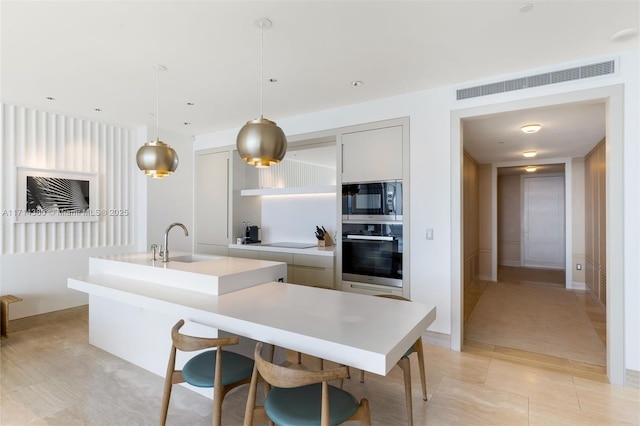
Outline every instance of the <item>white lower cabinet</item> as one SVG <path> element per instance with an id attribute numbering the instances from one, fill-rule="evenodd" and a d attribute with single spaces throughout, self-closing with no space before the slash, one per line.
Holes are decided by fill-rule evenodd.
<path id="1" fill-rule="evenodd" d="M 287 282 L 297 284 L 334 289 L 334 256 L 321 256 L 269 251 L 249 250 L 229 248 L 229 256 L 283 262 L 287 263 Z"/>
<path id="2" fill-rule="evenodd" d="M 293 273 L 290 282 L 304 285 L 334 289 L 334 257 L 294 254 Z"/>

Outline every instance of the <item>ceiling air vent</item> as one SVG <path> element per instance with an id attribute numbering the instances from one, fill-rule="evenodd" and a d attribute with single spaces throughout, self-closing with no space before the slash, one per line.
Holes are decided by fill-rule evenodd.
<path id="1" fill-rule="evenodd" d="M 473 87 L 456 90 L 457 100 L 461 100 L 476 97 L 489 95 L 517 90 L 581 79 L 610 74 L 613 74 L 615 70 L 615 63 L 614 60 L 573 68 L 509 80 Z"/>

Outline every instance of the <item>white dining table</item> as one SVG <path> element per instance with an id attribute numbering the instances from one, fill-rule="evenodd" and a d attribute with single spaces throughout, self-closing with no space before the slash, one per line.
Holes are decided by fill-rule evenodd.
<path id="1" fill-rule="evenodd" d="M 382 375 L 386 375 L 408 349 L 436 318 L 436 306 L 352 293 L 278 282 L 271 282 L 219 296 L 216 312 L 216 324 L 220 329 L 253 339 Z"/>
<path id="2" fill-rule="evenodd" d="M 385 376 L 408 349 L 436 318 L 436 306 L 428 304 L 409 302 L 281 282 L 268 282 L 220 295 L 214 295 L 106 273 L 97 273 L 68 279 L 68 287 L 89 294 L 89 343 L 163 376 L 170 345 L 170 328 L 178 319 L 248 338 L 247 342 L 260 341 Z"/>

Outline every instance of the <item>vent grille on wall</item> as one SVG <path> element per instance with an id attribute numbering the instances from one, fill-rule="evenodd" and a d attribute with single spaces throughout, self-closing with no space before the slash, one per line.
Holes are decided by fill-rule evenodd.
<path id="1" fill-rule="evenodd" d="M 615 73 L 615 61 L 612 60 L 604 62 L 567 69 L 510 80 L 457 90 L 455 99 L 460 100 L 506 92 L 575 80 L 576 80 Z"/>

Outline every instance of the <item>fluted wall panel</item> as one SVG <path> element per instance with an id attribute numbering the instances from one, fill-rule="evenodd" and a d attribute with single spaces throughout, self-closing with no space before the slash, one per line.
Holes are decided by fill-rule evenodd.
<path id="1" fill-rule="evenodd" d="M 2 192 L 0 203 L 2 214 L 2 225 L 0 243 L 0 254 L 15 254 L 128 245 L 134 242 L 132 209 L 134 180 L 132 169 L 135 165 L 135 131 L 131 129 L 0 103 L 2 118 L 0 157 Z M 95 207 L 100 213 L 96 222 L 69 222 L 27 223 L 16 221 L 15 212 L 24 206 L 17 206 L 17 167 L 29 167 L 52 170 L 95 173 L 97 177 L 97 203 Z M 128 215 L 116 215 L 114 211 L 128 211 Z"/>
<path id="2" fill-rule="evenodd" d="M 336 185 L 336 169 L 319 165 L 286 159 L 276 165 L 263 169 L 259 169 L 259 188 L 279 188 L 302 187 Z"/>

